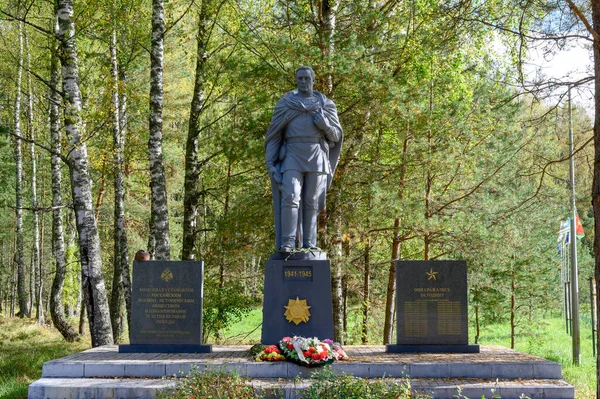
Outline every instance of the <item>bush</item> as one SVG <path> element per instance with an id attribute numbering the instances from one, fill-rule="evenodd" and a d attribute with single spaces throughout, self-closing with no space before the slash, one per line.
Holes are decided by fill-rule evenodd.
<path id="1" fill-rule="evenodd" d="M 161 399 L 234 399 L 255 398 L 254 392 L 252 386 L 246 384 L 244 380 L 235 374 L 219 370 L 215 371 L 210 370 L 200 374 L 197 369 L 193 369 L 191 373 L 183 379 L 176 389 L 161 393 L 156 398 Z"/>
<path id="2" fill-rule="evenodd" d="M 311 385 L 302 395 L 302 399 L 336 399 L 340 398 L 349 399 L 421 399 L 428 398 L 427 396 L 413 392 L 410 384 L 410 380 L 406 379 L 402 383 L 384 378 L 372 380 L 345 375 L 336 375 L 329 367 L 325 367 L 325 369 L 321 372 L 314 373 L 311 378 L 316 379 Z"/>

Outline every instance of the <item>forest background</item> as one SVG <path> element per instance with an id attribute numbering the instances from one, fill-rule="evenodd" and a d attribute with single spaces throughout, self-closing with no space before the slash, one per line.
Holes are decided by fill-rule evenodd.
<path id="1" fill-rule="evenodd" d="M 93 345 L 122 341 L 126 335 L 130 293 L 130 262 L 137 249 L 148 249 L 156 259 L 199 259 L 205 261 L 204 339 L 218 341 L 223 330 L 262 302 L 263 263 L 275 249 L 270 188 L 264 164 L 263 139 L 277 98 L 295 87 L 294 72 L 299 65 L 311 65 L 316 73 L 315 88 L 335 100 L 345 137 L 341 160 L 328 195 L 327 210 L 319 218 L 319 243 L 332 260 L 336 340 L 347 343 L 386 343 L 392 341 L 394 324 L 394 259 L 466 259 L 469 268 L 470 319 L 477 339 L 482 325 L 510 321 L 512 338 L 534 321 L 563 312 L 563 276 L 556 242 L 560 222 L 570 215 L 567 88 L 589 99 L 593 74 L 575 79 L 548 78 L 525 66 L 532 48 L 546 56 L 582 41 L 592 55 L 594 30 L 583 22 L 597 13 L 588 2 L 556 1 L 438 1 L 216 0 L 163 2 L 158 0 L 0 1 L 0 160 L 0 312 L 9 316 L 36 317 L 41 324 L 51 319 L 68 341 L 79 335 L 64 319 L 79 315 L 85 302 Z M 571 118 L 575 136 L 576 202 L 587 235 L 580 242 L 580 302 L 585 309 L 590 300 L 585 282 L 594 275 L 594 211 L 591 203 L 594 168 L 593 123 L 586 108 L 573 106 Z M 360 319 L 349 328 L 348 315 L 353 308 Z"/>

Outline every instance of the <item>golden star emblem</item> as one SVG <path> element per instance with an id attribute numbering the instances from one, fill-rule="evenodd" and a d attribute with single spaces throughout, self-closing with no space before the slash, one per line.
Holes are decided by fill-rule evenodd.
<path id="1" fill-rule="evenodd" d="M 307 306 L 307 300 L 300 300 L 298 296 L 295 300 L 289 299 L 287 306 L 283 306 L 286 308 L 285 316 L 288 322 L 293 322 L 297 325 L 301 322 L 308 322 L 311 313 L 307 310 L 311 308 L 311 306 Z"/>
<path id="2" fill-rule="evenodd" d="M 430 272 L 426 272 L 427 276 L 428 276 L 428 280 L 434 279 L 432 280 L 437 281 L 436 276 L 438 273 L 439 272 L 434 272 L 433 269 L 430 269 Z"/>

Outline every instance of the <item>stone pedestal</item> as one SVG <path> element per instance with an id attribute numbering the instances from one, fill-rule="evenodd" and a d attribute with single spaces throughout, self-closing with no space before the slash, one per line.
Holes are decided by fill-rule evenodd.
<path id="1" fill-rule="evenodd" d="M 265 270 L 263 316 L 261 344 L 275 344 L 285 336 L 301 336 L 333 339 L 333 323 L 330 263 L 323 252 L 309 252 L 290 255 L 274 254 L 266 264 Z"/>
<path id="2" fill-rule="evenodd" d="M 211 352 L 211 346 L 202 344 L 203 262 L 185 261 L 150 261 L 138 262 L 134 261 L 133 266 L 132 306 L 131 317 L 130 345 L 119 345 L 119 353 L 194 353 Z"/>
<path id="3" fill-rule="evenodd" d="M 396 292 L 397 340 L 396 345 L 387 345 L 387 352 L 395 353 L 404 352 L 436 352 L 475 353 L 479 352 L 479 345 L 468 345 L 467 274 L 466 261 L 396 261 Z"/>

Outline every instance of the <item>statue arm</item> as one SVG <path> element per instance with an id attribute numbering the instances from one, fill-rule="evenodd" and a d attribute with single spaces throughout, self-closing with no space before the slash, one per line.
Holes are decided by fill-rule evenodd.
<path id="1" fill-rule="evenodd" d="M 325 116 L 328 122 L 328 128 L 324 130 L 325 138 L 330 142 L 336 143 L 339 142 L 342 136 L 342 130 L 337 113 L 337 109 L 335 105 L 331 100 L 327 100 L 324 108 L 323 108 Z"/>
<path id="2" fill-rule="evenodd" d="M 283 132 L 285 128 L 286 122 L 287 106 L 286 108 L 284 100 L 282 97 L 277 103 L 274 110 L 271 122 L 267 130 L 264 147 L 265 151 L 265 156 L 266 166 L 269 174 L 278 184 L 282 180 L 279 171 L 276 167 L 278 161 L 280 149 L 283 141 Z"/>

